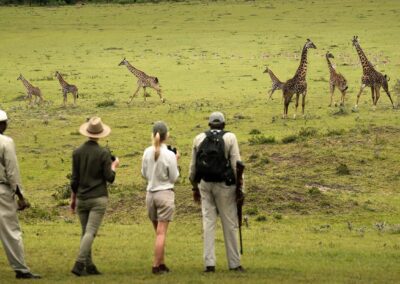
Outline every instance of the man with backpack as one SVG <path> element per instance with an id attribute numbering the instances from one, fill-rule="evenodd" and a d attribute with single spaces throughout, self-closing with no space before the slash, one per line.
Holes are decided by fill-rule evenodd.
<path id="1" fill-rule="evenodd" d="M 236 162 L 240 160 L 240 155 L 238 143 L 235 135 L 230 132 L 224 131 L 225 125 L 225 120 L 224 115 L 220 112 L 213 112 L 209 118 L 209 130 L 196 136 L 193 142 L 192 154 L 192 158 L 190 166 L 189 178 L 193 186 L 193 197 L 195 202 L 201 202 L 203 222 L 204 244 L 204 256 L 205 272 L 215 272 L 216 259 L 215 254 L 215 231 L 218 214 L 220 216 L 222 224 L 228 264 L 230 270 L 243 272 L 244 270 L 241 265 L 237 235 L 238 225 L 238 219 L 235 187 L 236 173 Z"/>

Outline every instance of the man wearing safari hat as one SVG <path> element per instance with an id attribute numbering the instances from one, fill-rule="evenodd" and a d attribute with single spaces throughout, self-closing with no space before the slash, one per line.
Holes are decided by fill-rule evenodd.
<path id="1" fill-rule="evenodd" d="M 99 146 L 98 140 L 109 135 L 111 131 L 110 127 L 103 123 L 99 117 L 92 117 L 85 123 L 80 126 L 79 131 L 82 135 L 88 137 L 88 140 L 73 152 L 72 159 L 72 166 L 71 187 L 72 191 L 71 198 L 71 210 L 74 212 L 76 208 L 82 227 L 82 234 L 79 253 L 74 266 L 71 272 L 78 276 L 82 276 L 90 274 L 95 275 L 101 274 L 93 262 L 91 250 L 92 244 L 99 228 L 106 210 L 108 199 L 107 182 L 112 183 L 115 178 L 115 171 L 119 164 L 118 158 L 112 157 L 110 151 L 105 148 Z"/>
<path id="2" fill-rule="evenodd" d="M 236 137 L 233 133 L 224 131 L 225 125 L 225 120 L 224 115 L 220 112 L 213 112 L 209 118 L 209 130 L 196 136 L 193 142 L 192 155 L 190 166 L 189 178 L 193 186 L 193 197 L 196 202 L 201 202 L 203 219 L 204 247 L 204 260 L 205 272 L 215 272 L 216 259 L 215 254 L 215 231 L 218 214 L 220 216 L 222 224 L 229 270 L 243 272 L 244 270 L 241 265 L 237 235 L 238 223 L 236 196 L 235 188 L 236 172 L 236 162 L 240 160 L 240 155 L 238 143 Z"/>
<path id="3" fill-rule="evenodd" d="M 2 242 L 9 262 L 11 266 L 16 273 L 16 278 L 21 279 L 36 279 L 42 277 L 31 273 L 25 262 L 24 255 L 24 249 L 22 239 L 22 234 L 17 215 L 17 209 L 22 210 L 30 206 L 23 197 L 22 192 L 22 186 L 17 159 L 13 140 L 9 137 L 4 135 L 7 125 L 8 118 L 6 113 L 0 109 L 0 238 Z M 15 195 L 19 196 L 18 205 L 15 202 Z"/>

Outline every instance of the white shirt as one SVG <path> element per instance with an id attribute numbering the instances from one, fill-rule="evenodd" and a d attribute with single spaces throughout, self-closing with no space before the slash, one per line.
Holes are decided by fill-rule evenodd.
<path id="1" fill-rule="evenodd" d="M 175 153 L 167 149 L 167 147 L 165 144 L 161 144 L 160 149 L 160 155 L 157 161 L 155 161 L 155 147 L 151 146 L 145 149 L 142 160 L 142 167 L 141 172 L 143 177 L 147 179 L 148 183 L 147 187 L 147 191 L 154 191 L 165 190 L 174 188 L 174 183 L 178 180 L 179 174 L 177 163 L 177 159 Z"/>

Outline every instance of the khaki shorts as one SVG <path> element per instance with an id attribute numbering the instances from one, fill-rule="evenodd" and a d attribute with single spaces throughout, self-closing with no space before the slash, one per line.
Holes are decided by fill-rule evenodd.
<path id="1" fill-rule="evenodd" d="M 175 209 L 175 202 L 174 204 L 175 195 L 173 190 L 161 190 L 159 191 L 151 192 L 147 192 L 146 199 L 146 204 L 150 220 L 155 221 L 173 221 L 173 216 Z"/>

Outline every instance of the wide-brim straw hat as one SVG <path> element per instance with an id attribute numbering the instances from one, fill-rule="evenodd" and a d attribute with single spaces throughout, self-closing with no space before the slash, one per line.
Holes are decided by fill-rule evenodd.
<path id="1" fill-rule="evenodd" d="M 90 138 L 101 138 L 105 137 L 109 135 L 111 131 L 110 127 L 102 122 L 100 117 L 93 117 L 89 119 L 89 121 L 81 125 L 79 129 L 79 132 L 83 135 Z"/>

